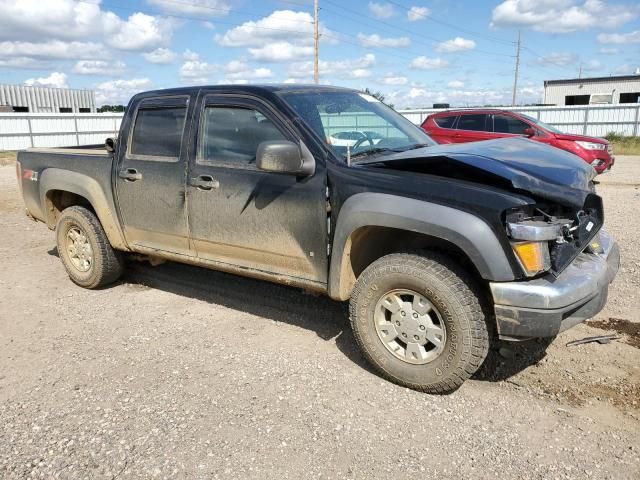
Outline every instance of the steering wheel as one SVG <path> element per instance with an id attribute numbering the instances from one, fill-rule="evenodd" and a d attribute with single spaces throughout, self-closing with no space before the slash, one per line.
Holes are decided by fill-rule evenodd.
<path id="1" fill-rule="evenodd" d="M 352 151 L 355 151 L 367 140 L 372 148 L 375 145 L 372 138 L 371 138 L 369 134 L 365 133 L 364 132 L 365 138 L 358 139 L 352 148 Z"/>

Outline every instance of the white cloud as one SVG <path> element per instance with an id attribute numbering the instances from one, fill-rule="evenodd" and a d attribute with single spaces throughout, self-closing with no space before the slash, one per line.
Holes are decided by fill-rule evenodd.
<path id="1" fill-rule="evenodd" d="M 449 82 L 448 82 L 447 86 L 450 88 L 452 88 L 459 89 L 464 87 L 465 85 L 465 83 L 459 80 L 453 80 Z"/>
<path id="2" fill-rule="evenodd" d="M 615 68 L 612 72 L 613 74 L 618 75 L 629 75 L 634 73 L 636 67 L 632 67 L 631 65 L 627 64 L 622 64 Z"/>
<path id="3" fill-rule="evenodd" d="M 603 66 L 601 62 L 595 59 L 591 60 L 590 60 L 582 65 L 582 69 L 585 71 L 596 71 L 601 70 Z"/>
<path id="4" fill-rule="evenodd" d="M 25 57 L 41 59 L 71 59 L 94 58 L 100 56 L 107 55 L 103 45 L 99 43 L 89 42 L 79 42 L 77 41 L 67 42 L 59 40 L 50 40 L 42 42 L 8 41 L 0 42 L 0 58 L 5 57 Z"/>
<path id="5" fill-rule="evenodd" d="M 215 36 L 215 41 L 222 46 L 238 48 L 248 48 L 249 55 L 258 60 L 268 62 L 278 62 L 295 60 L 302 56 L 311 56 L 313 52 L 313 18 L 308 12 L 296 12 L 289 10 L 278 10 L 263 18 L 256 21 L 248 21 L 237 27 L 232 28 L 223 34 Z M 320 32 L 326 42 L 335 42 L 335 35 L 321 23 L 319 27 Z"/>
<path id="6" fill-rule="evenodd" d="M 203 84 L 211 82 L 211 75 L 218 69 L 217 65 L 198 60 L 188 60 L 180 67 L 179 74 L 182 81 L 186 83 L 195 84 Z"/>
<path id="7" fill-rule="evenodd" d="M 454 106 L 500 105 L 511 104 L 511 89 L 507 87 L 500 89 L 492 89 L 488 88 L 480 89 L 457 87 L 452 87 L 441 90 L 431 90 L 424 87 L 410 87 L 412 88 L 393 91 L 386 95 L 388 101 L 392 103 L 398 108 L 412 108 L 431 107 L 433 103 L 449 103 Z M 526 85 L 518 89 L 518 102 L 527 103 L 541 102 L 543 87 Z"/>
<path id="8" fill-rule="evenodd" d="M 72 70 L 75 73 L 83 75 L 119 76 L 123 74 L 126 66 L 122 61 L 87 60 L 80 60 L 75 65 Z"/>
<path id="9" fill-rule="evenodd" d="M 173 0 L 147 0 L 148 3 L 159 7 L 168 13 L 175 14 L 179 14 L 203 16 L 218 17 L 227 15 L 231 7 L 228 3 L 223 0 L 191 0 L 187 1 Z"/>
<path id="10" fill-rule="evenodd" d="M 377 34 L 366 35 L 358 32 L 358 38 L 359 42 L 362 46 L 367 48 L 376 47 L 387 47 L 392 48 L 405 47 L 410 45 L 412 43 L 408 37 L 401 37 L 393 38 L 389 37 L 385 38 Z"/>
<path id="11" fill-rule="evenodd" d="M 499 27 L 528 27 L 538 31 L 557 33 L 564 33 L 595 28 L 615 28 L 636 18 L 638 14 L 638 6 L 610 4 L 602 0 L 505 0 L 493 9 L 491 25 Z"/>
<path id="12" fill-rule="evenodd" d="M 618 48 L 612 47 L 603 47 L 598 50 L 598 52 L 601 54 L 610 55 L 614 55 L 620 53 L 620 51 Z"/>
<path id="13" fill-rule="evenodd" d="M 231 60 L 225 67 L 226 75 L 224 81 L 230 80 L 231 81 L 237 81 L 242 80 L 244 84 L 250 80 L 263 80 L 273 77 L 273 73 L 270 69 L 262 67 L 256 68 L 252 68 L 245 60 L 241 59 L 239 60 Z"/>
<path id="14" fill-rule="evenodd" d="M 450 53 L 473 50 L 476 46 L 475 41 L 467 39 L 460 37 L 456 37 L 456 38 L 439 43 L 436 47 L 436 51 L 443 53 Z"/>
<path id="15" fill-rule="evenodd" d="M 147 78 L 134 78 L 129 80 L 113 80 L 102 83 L 96 86 L 96 101 L 98 105 L 107 104 L 127 104 L 129 100 L 134 94 L 151 89 L 153 83 Z"/>
<path id="16" fill-rule="evenodd" d="M 147 62 L 155 64 L 167 64 L 171 63 L 176 59 L 177 55 L 176 53 L 166 48 L 158 48 L 150 52 L 144 53 L 143 56 Z"/>
<path id="17" fill-rule="evenodd" d="M 25 69 L 44 70 L 48 69 L 53 68 L 53 62 L 45 60 L 40 60 L 28 57 L 15 57 L 11 58 L 5 59 L 0 59 L 0 67 L 8 68 L 21 69 Z"/>
<path id="18" fill-rule="evenodd" d="M 534 63 L 543 66 L 560 66 L 560 67 L 576 63 L 578 59 L 577 55 L 573 53 L 563 52 L 564 53 L 553 52 L 545 56 L 534 59 Z"/>
<path id="19" fill-rule="evenodd" d="M 336 61 L 328 61 L 320 60 L 319 65 L 320 72 L 322 76 L 348 79 L 369 77 L 371 74 L 370 68 L 375 65 L 376 59 L 374 54 L 370 53 L 355 59 L 348 59 Z M 299 79 L 301 78 L 308 79 L 312 76 L 313 70 L 313 62 L 309 61 L 307 62 L 300 62 L 290 65 L 288 72 L 289 77 Z"/>
<path id="20" fill-rule="evenodd" d="M 120 21 L 117 32 L 107 38 L 107 43 L 112 47 L 124 50 L 147 50 L 152 49 L 161 45 L 166 45 L 170 43 L 171 38 L 174 25 L 172 21 L 148 15 L 139 12 L 132 14 L 126 22 Z"/>
<path id="21" fill-rule="evenodd" d="M 19 1 L 7 0 L 0 0 L 0 40 L 19 41 L 38 43 L 53 41 L 86 41 L 94 44 L 105 43 L 114 48 L 125 50 L 149 50 L 168 43 L 171 37 L 177 22 L 167 19 L 137 12 L 125 19 L 121 18 L 113 12 L 102 10 L 99 2 L 94 3 L 86 1 L 72 0 L 23 0 Z M 81 55 L 74 58 L 83 58 Z"/>
<path id="22" fill-rule="evenodd" d="M 413 22 L 422 20 L 426 18 L 430 14 L 430 10 L 426 7 L 412 6 L 407 13 L 407 17 L 409 21 Z"/>
<path id="23" fill-rule="evenodd" d="M 313 46 L 309 45 L 296 45 L 286 41 L 281 41 L 277 42 L 272 42 L 260 47 L 251 48 L 247 49 L 254 59 L 266 62 L 282 62 L 286 61 L 297 60 L 303 57 L 308 57 L 312 55 L 314 50 Z"/>
<path id="24" fill-rule="evenodd" d="M 406 85 L 408 82 L 408 78 L 404 76 L 396 75 L 388 75 L 379 80 L 379 83 L 386 85 L 394 85 L 392 86 Z"/>
<path id="25" fill-rule="evenodd" d="M 34 78 L 29 79 L 25 80 L 24 84 L 28 86 L 37 86 L 53 88 L 68 88 L 67 80 L 67 76 L 65 73 L 57 72 L 52 72 L 48 77 Z"/>
<path id="26" fill-rule="evenodd" d="M 428 70 L 426 69 L 439 69 L 447 67 L 449 65 L 448 61 L 444 60 L 440 58 L 429 58 L 425 56 L 420 56 L 413 59 L 411 63 L 412 68 Z"/>
<path id="27" fill-rule="evenodd" d="M 597 38 L 600 43 L 607 44 L 625 44 L 640 43 L 640 30 L 636 30 L 628 33 L 599 34 Z"/>
<path id="28" fill-rule="evenodd" d="M 369 2 L 368 7 L 369 11 L 378 19 L 387 19 L 393 17 L 396 13 L 394 8 L 392 4 L 387 3 L 383 3 Z"/>
<path id="29" fill-rule="evenodd" d="M 199 54 L 189 49 L 187 49 L 183 52 L 182 56 L 184 60 L 191 61 L 196 61 L 200 59 L 200 58 Z"/>

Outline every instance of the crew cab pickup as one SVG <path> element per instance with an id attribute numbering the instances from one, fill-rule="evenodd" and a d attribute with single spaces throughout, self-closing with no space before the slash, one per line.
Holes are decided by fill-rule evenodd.
<path id="1" fill-rule="evenodd" d="M 59 256 L 72 281 L 85 288 L 98 288 L 118 280 L 129 257 L 172 260 L 285 284 L 327 294 L 337 301 L 350 301 L 350 322 L 363 355 L 384 377 L 403 385 L 431 393 L 455 390 L 482 365 L 493 339 L 517 340 L 552 336 L 600 312 L 619 265 L 619 248 L 604 228 L 603 205 L 593 186 L 594 169 L 574 155 L 524 138 L 501 139 L 472 144 L 436 145 L 425 132 L 375 98 L 352 90 L 318 86 L 273 85 L 193 87 L 140 93 L 130 101 L 117 140 L 108 139 L 104 147 L 32 149 L 18 153 L 17 173 L 28 215 L 55 230 Z M 351 145 L 332 145 L 342 131 L 360 131 L 366 125 L 365 136 Z"/>

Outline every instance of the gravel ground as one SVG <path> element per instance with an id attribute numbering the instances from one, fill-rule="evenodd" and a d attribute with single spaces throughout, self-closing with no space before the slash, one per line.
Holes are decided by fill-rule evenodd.
<path id="1" fill-rule="evenodd" d="M 141 478 L 423 478 L 640 479 L 640 351 L 635 337 L 621 333 L 621 339 L 606 345 L 590 344 L 568 348 L 567 341 L 605 332 L 589 324 L 632 334 L 640 323 L 640 158 L 620 157 L 612 172 L 602 176 L 598 189 L 605 199 L 608 228 L 621 243 L 623 267 L 610 292 L 609 306 L 594 320 L 560 335 L 550 346 L 540 342 L 510 345 L 504 357 L 494 356 L 483 371 L 450 396 L 430 396 L 384 382 L 363 363 L 347 325 L 344 305 L 285 287 L 170 263 L 156 268 L 136 264 L 121 283 L 106 289 L 88 292 L 70 283 L 56 255 L 54 235 L 43 226 L 26 220 L 16 187 L 13 166 L 0 168 L 0 442 L 0 478 Z"/>

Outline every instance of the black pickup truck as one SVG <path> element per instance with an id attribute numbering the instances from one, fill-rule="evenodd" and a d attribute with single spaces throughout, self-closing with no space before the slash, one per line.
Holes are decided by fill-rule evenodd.
<path id="1" fill-rule="evenodd" d="M 100 287 L 118 280 L 130 254 L 193 264 L 321 292 L 338 301 L 350 301 L 351 326 L 364 355 L 386 379 L 426 392 L 447 392 L 457 388 L 483 364 L 492 338 L 511 340 L 553 336 L 601 311 L 619 264 L 618 246 L 603 229 L 603 205 L 593 186 L 594 169 L 573 155 L 524 138 L 494 140 L 470 144 L 437 145 L 419 128 L 374 98 L 352 90 L 317 86 L 277 85 L 192 87 L 136 94 L 126 109 L 117 142 L 109 138 L 105 146 L 27 150 L 18 154 L 17 173 L 28 215 L 56 231 L 58 254 L 72 281 L 86 288 Z"/>

